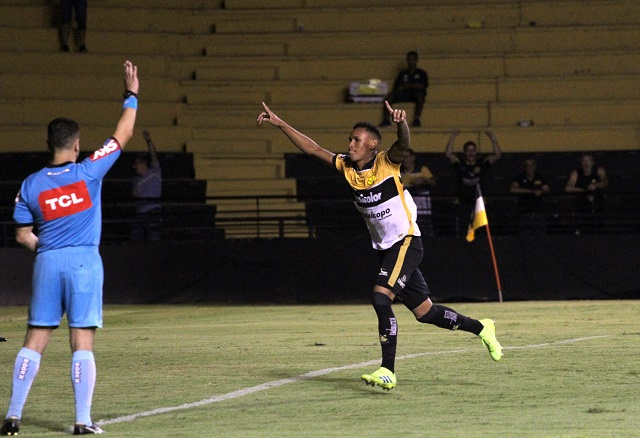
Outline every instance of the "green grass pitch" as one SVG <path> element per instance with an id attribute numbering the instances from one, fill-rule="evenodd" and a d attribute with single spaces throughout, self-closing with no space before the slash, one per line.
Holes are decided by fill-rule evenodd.
<path id="1" fill-rule="evenodd" d="M 449 305 L 461 313 L 477 318 L 490 317 L 496 321 L 498 338 L 505 349 L 502 361 L 493 363 L 478 337 L 462 332 L 452 332 L 416 322 L 403 305 L 394 305 L 399 327 L 396 389 L 389 392 L 361 384 L 360 375 L 378 368 L 380 355 L 375 314 L 370 305 L 260 306 L 105 306 L 104 328 L 98 331 L 95 350 L 98 372 L 92 416 L 111 437 L 565 437 L 605 437 L 640 436 L 640 301 L 556 301 L 552 302 L 461 303 Z M 74 420 L 67 330 L 65 324 L 53 335 L 23 414 L 20 437 L 66 436 Z M 14 358 L 22 343 L 26 313 L 25 307 L 0 308 L 0 335 L 9 339 L 0 345 L 0 416 L 7 412 Z"/>

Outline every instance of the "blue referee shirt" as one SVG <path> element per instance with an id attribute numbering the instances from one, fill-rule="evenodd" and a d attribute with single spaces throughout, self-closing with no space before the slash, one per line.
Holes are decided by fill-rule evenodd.
<path id="1" fill-rule="evenodd" d="M 35 225 L 38 235 L 38 253 L 54 249 L 82 246 L 98 246 L 100 241 L 102 220 L 101 203 L 101 191 L 103 178 L 121 154 L 121 147 L 114 137 L 107 140 L 100 149 L 95 151 L 79 163 L 67 163 L 43 168 L 27 177 L 22 184 L 16 200 L 13 218 L 18 226 Z"/>

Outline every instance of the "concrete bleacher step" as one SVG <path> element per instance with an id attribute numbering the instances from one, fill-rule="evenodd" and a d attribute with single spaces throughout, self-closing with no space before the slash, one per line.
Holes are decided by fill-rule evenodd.
<path id="1" fill-rule="evenodd" d="M 242 144 L 262 144 L 272 155 L 282 157 L 286 154 L 300 152 L 290 140 L 278 129 L 268 126 L 256 127 L 256 129 L 244 130 L 239 138 L 237 129 L 216 129 L 206 128 L 194 129 L 193 134 L 194 138 L 208 138 L 215 135 L 216 141 L 202 140 L 197 141 L 208 141 L 212 146 L 207 152 L 213 154 L 221 153 L 222 156 L 228 156 L 226 151 L 217 151 L 218 143 L 230 144 L 242 149 Z M 311 138 L 322 147 L 335 153 L 345 153 L 348 149 L 349 138 L 354 121 L 341 128 L 329 127 L 304 129 L 303 133 Z M 434 131 L 411 128 L 411 143 L 414 148 L 426 151 L 444 151 L 450 132 L 446 130 Z M 388 148 L 396 139 L 396 132 L 394 127 L 381 128 L 383 148 Z M 318 166 L 324 166 L 322 162 L 318 162 Z M 191 150 L 187 147 L 187 152 L 196 152 Z"/>
<path id="2" fill-rule="evenodd" d="M 187 35 L 137 31 L 133 37 L 131 31 L 107 31 L 94 30 L 87 32 L 86 43 L 91 54 L 116 54 L 127 53 L 128 58 L 144 55 L 186 56 L 194 56 L 201 55 L 206 47 L 211 44 L 211 35 Z M 0 27 L 0 51 L 27 52 L 55 52 L 59 50 L 58 33 L 57 28 L 20 28 Z"/>
<path id="3" fill-rule="evenodd" d="M 257 10 L 227 8 L 228 14 L 218 15 L 215 22 L 216 33 L 240 33 L 302 31 L 323 32 L 344 30 L 344 22 L 374 22 L 385 16 L 385 29 L 396 30 L 453 29 L 476 25 L 485 28 L 515 28 L 519 26 L 537 26 L 542 27 L 559 26 L 619 25 L 640 23 L 640 4 L 626 0 L 605 1 L 539 1 L 517 2 L 513 1 L 497 2 L 441 2 L 433 4 L 404 4 L 396 2 L 390 7 L 388 2 L 378 5 L 367 1 L 367 8 L 345 2 L 331 6 L 292 5 L 286 8 L 276 8 L 261 7 Z"/>
<path id="4" fill-rule="evenodd" d="M 223 7 L 228 10 L 245 9 L 257 9 L 261 10 L 276 9 L 299 8 L 330 8 L 386 6 L 389 4 L 388 0 L 276 0 L 266 3 L 259 0 L 224 0 Z M 474 0 L 440 0 L 436 3 L 443 5 L 462 6 L 478 3 Z M 424 0 L 396 0 L 393 5 L 402 6 L 424 6 Z M 492 0 L 492 3 L 513 3 L 513 0 Z"/>
<path id="5" fill-rule="evenodd" d="M 156 8 L 167 9 L 165 8 L 176 9 L 199 10 L 211 10 L 220 9 L 221 5 L 220 0 L 136 0 L 135 4 L 128 0 L 100 0 L 98 5 L 102 7 L 137 8 L 144 8 L 149 9 Z M 48 5 L 52 3 L 55 5 L 59 4 L 59 1 L 52 2 L 49 0 L 0 0 L 0 5 L 7 6 L 21 6 L 25 5 L 34 6 L 39 6 Z M 90 4 L 90 9 L 95 4 Z"/>
<path id="6" fill-rule="evenodd" d="M 640 73 L 640 50 L 627 50 L 626 51 L 594 52 L 585 51 L 565 53 L 511 54 L 478 55 L 464 54 L 452 56 L 438 56 L 425 53 L 420 56 L 419 66 L 427 70 L 431 81 L 460 79 L 469 80 L 491 80 L 502 77 L 554 77 L 606 75 L 628 75 Z M 228 57 L 217 58 L 209 57 L 190 62 L 195 68 L 194 78 L 198 81 L 262 81 L 277 80 L 298 81 L 303 80 L 326 81 L 361 81 L 375 78 L 391 81 L 400 69 L 404 67 L 403 54 L 383 57 L 311 57 L 290 58 L 254 57 L 248 59 Z"/>
<path id="7" fill-rule="evenodd" d="M 4 2 L 0 2 L 0 27 L 7 27 L 34 28 L 43 28 L 52 27 L 56 19 L 57 11 L 54 7 L 47 5 L 44 1 L 39 4 L 31 4 L 26 1 L 21 4 L 4 4 Z"/>
<path id="8" fill-rule="evenodd" d="M 122 109 L 121 96 L 120 99 L 111 101 L 55 99 L 22 99 L 0 100 L 0 115 L 4 125 L 46 125 L 53 119 L 61 116 L 72 118 L 81 125 L 88 124 L 98 125 L 103 123 L 107 120 L 117 121 Z M 175 124 L 176 118 L 181 112 L 182 104 L 163 102 L 146 102 L 145 111 L 139 110 L 136 121 L 140 125 L 163 125 L 170 126 Z"/>
<path id="9" fill-rule="evenodd" d="M 467 80 L 460 79 L 447 81 L 440 79 L 431 80 L 426 104 L 508 102 L 522 102 L 578 100 L 604 100 L 616 98 L 640 98 L 640 89 L 635 76 L 626 75 L 622 76 L 604 75 L 595 77 L 574 75 L 565 77 L 530 78 L 532 77 Z M 345 81 L 333 80 L 331 81 L 254 81 L 250 83 L 242 82 L 212 82 L 194 81 L 183 85 L 187 104 L 192 105 L 249 105 L 264 102 L 270 105 L 317 104 L 338 104 L 347 101 L 348 85 Z M 390 88 L 393 81 L 386 81 Z"/>
<path id="10" fill-rule="evenodd" d="M 213 35 L 210 44 L 206 46 L 206 55 L 211 56 L 252 56 L 256 55 L 283 56 L 350 56 L 375 52 L 378 56 L 394 55 L 402 59 L 406 47 L 415 48 L 423 52 L 432 54 L 503 53 L 512 51 L 511 31 L 490 29 L 480 31 L 473 29 L 464 29 L 459 31 L 399 31 L 373 30 L 369 32 L 316 32 L 244 35 Z M 400 40 L 404 41 L 400 48 L 398 42 Z"/>
<path id="11" fill-rule="evenodd" d="M 348 83 L 342 80 L 320 81 L 258 81 L 246 82 L 233 82 L 193 81 L 188 84 L 183 84 L 183 89 L 186 94 L 186 102 L 190 105 L 250 105 L 262 102 L 272 105 L 305 104 L 336 104 L 343 103 L 348 100 Z M 496 101 L 496 80 L 480 80 L 453 80 L 445 82 L 441 80 L 431 80 L 427 101 L 437 103 L 478 103 Z M 391 88 L 393 80 L 388 80 L 387 85 Z"/>
<path id="12" fill-rule="evenodd" d="M 564 148 L 575 149 L 577 144 L 583 150 L 633 150 L 640 147 L 640 130 L 633 125 L 584 126 L 568 125 L 547 127 L 536 125 L 529 127 L 520 127 L 515 125 L 500 127 L 492 127 L 498 138 L 502 148 L 507 152 L 546 151 L 559 151 Z M 411 147 L 420 152 L 440 153 L 444 151 L 451 132 L 455 127 L 437 130 L 411 128 Z M 273 154 L 301 153 L 279 130 L 268 126 L 253 130 L 247 130 L 243 133 L 246 142 L 266 142 Z M 350 127 L 345 129 L 327 128 L 317 128 L 302 131 L 322 147 L 335 153 L 343 153 L 347 151 Z M 491 151 L 491 145 L 484 133 L 486 126 L 479 126 L 464 128 L 458 139 L 460 150 L 464 141 L 471 140 L 476 142 L 483 153 Z M 193 134 L 195 138 L 210 135 L 206 133 L 215 131 L 219 142 L 232 142 L 235 130 L 226 130 L 196 129 Z M 380 129 L 383 139 L 382 148 L 386 149 L 395 141 L 396 135 L 394 127 Z M 317 166 L 325 166 L 319 161 Z"/>
<path id="13" fill-rule="evenodd" d="M 294 127 L 306 128 L 337 127 L 341 125 L 345 130 L 349 130 L 355 121 L 366 120 L 377 124 L 382 118 L 381 104 L 339 104 L 337 105 L 326 105 L 274 107 L 270 108 Z M 239 129 L 252 128 L 256 126 L 256 119 L 262 107 L 257 105 L 252 107 L 236 107 L 232 108 L 216 107 L 188 107 L 178 119 L 178 126 L 189 126 L 195 128 L 218 128 L 233 127 Z M 453 126 L 486 126 L 489 122 L 488 106 L 484 104 L 453 105 L 426 106 L 423 113 L 424 126 L 431 128 Z M 408 104 L 409 117 L 412 117 L 413 106 Z"/>
<path id="14" fill-rule="evenodd" d="M 296 185 L 294 180 L 269 178 L 263 179 L 238 179 L 233 180 L 227 179 L 207 179 L 207 197 L 226 196 L 232 196 L 236 197 L 249 196 L 288 196 L 295 195 L 296 189 Z M 214 198 L 214 202 L 217 202 Z"/>
<path id="15" fill-rule="evenodd" d="M 246 224 L 240 223 L 231 224 L 221 227 L 224 231 L 225 238 L 230 239 L 250 239 L 257 238 L 268 239 L 291 238 L 310 238 L 310 232 L 309 228 L 305 221 L 291 222 L 293 221 L 284 221 L 281 226 L 280 221 L 263 221 L 259 224 L 253 223 Z"/>
<path id="16" fill-rule="evenodd" d="M 0 96 L 6 98 L 47 99 L 102 100 L 121 96 L 123 91 L 122 79 L 121 75 L 115 76 L 110 74 L 37 74 L 39 73 L 17 75 L 8 73 L 0 73 Z M 177 81 L 171 79 L 149 76 L 144 79 L 143 93 L 140 97 L 141 104 L 150 102 L 178 103 L 184 100 L 184 96 Z"/>
<path id="17" fill-rule="evenodd" d="M 587 101 L 621 99 L 640 99 L 640 90 L 636 76 L 624 75 L 625 76 L 599 75 L 597 76 L 577 76 L 533 78 L 514 78 L 498 79 L 497 84 L 497 100 L 503 102 L 574 101 L 583 100 Z"/>
<path id="18" fill-rule="evenodd" d="M 197 178 L 202 179 L 231 180 L 254 179 L 276 179 L 284 177 L 284 160 L 281 158 L 250 157 L 230 158 L 211 155 L 198 154 L 195 158 L 195 169 Z"/>
<path id="19" fill-rule="evenodd" d="M 621 99 L 610 101 L 539 102 L 514 103 L 497 103 L 491 104 L 490 113 L 491 126 L 507 127 L 517 125 L 520 120 L 531 120 L 535 125 L 544 126 L 595 126 L 622 125 L 636 125 L 640 117 L 640 101 L 636 99 Z"/>
<path id="20" fill-rule="evenodd" d="M 174 63 L 170 57 L 165 55 L 138 55 L 131 57 L 121 54 L 100 54 L 94 53 L 86 54 L 58 52 L 57 42 L 55 48 L 49 51 L 36 52 L 1 52 L 4 62 L 0 63 L 0 73 L 23 74 L 87 74 L 91 75 L 98 74 L 117 75 L 121 74 L 123 62 L 128 58 L 138 66 L 139 73 L 150 72 L 152 77 L 173 77 L 169 74 L 173 69 Z M 190 75 L 183 78 L 188 79 Z"/>
<path id="21" fill-rule="evenodd" d="M 631 125 L 621 126 L 613 125 L 597 127 L 587 126 L 540 127 L 535 125 L 531 127 L 521 127 L 501 128 L 495 130 L 502 149 L 507 152 L 556 152 L 576 150 L 587 151 L 612 150 L 637 150 L 640 146 L 640 133 L 636 126 Z M 480 151 L 487 152 L 491 150 L 491 144 L 486 137 L 480 135 L 479 142 Z"/>
<path id="22" fill-rule="evenodd" d="M 7 126 L 6 124 L 0 125 L 0 142 L 3 152 L 39 152 L 46 151 L 47 125 L 50 120 L 65 115 L 63 112 L 55 113 L 48 122 L 31 125 Z M 148 148 L 142 136 L 142 129 L 149 129 L 159 152 L 181 152 L 185 146 L 185 141 L 191 137 L 191 129 L 165 125 L 159 126 L 138 123 L 134 135 L 124 150 L 134 152 L 147 152 Z M 80 124 L 81 142 L 81 157 L 85 153 L 98 149 L 108 137 L 113 134 L 119 114 L 115 108 L 113 115 L 107 119 L 103 120 L 101 125 L 94 125 Z"/>
<path id="23" fill-rule="evenodd" d="M 579 52 L 557 53 L 551 54 L 547 53 L 531 54 L 504 57 L 504 74 L 508 77 L 519 77 L 523 76 L 532 77 L 565 76 L 573 75 L 584 76 L 590 76 L 620 74 L 635 74 L 640 72 L 640 52 L 632 48 L 625 50 L 590 52 L 583 51 Z"/>
<path id="24" fill-rule="evenodd" d="M 523 25 L 548 26 L 579 26 L 602 25 L 613 25 L 636 24 L 640 23 L 640 2 L 623 0 L 599 1 L 595 0 L 581 1 L 555 1 L 547 0 L 543 1 L 520 2 Z"/>
<path id="25" fill-rule="evenodd" d="M 213 18 L 211 12 L 204 14 L 198 10 L 171 7 L 159 8 L 155 5 L 151 7 L 143 8 L 138 4 L 125 7 L 119 6 L 107 6 L 102 3 L 89 5 L 90 27 L 90 32 L 99 31 L 118 31 L 193 34 L 207 34 L 213 31 Z M 39 4 L 5 5 L 0 3 L 0 27 L 29 28 L 51 28 L 56 27 L 59 20 L 58 8 L 50 4 Z"/>
<path id="26" fill-rule="evenodd" d="M 520 9 L 518 3 L 504 4 L 489 3 L 485 4 L 471 4 L 462 8 L 450 5 L 408 6 L 401 6 L 394 3 L 392 7 L 388 4 L 376 7 L 358 8 L 343 6 L 332 8 L 293 8 L 252 11 L 242 10 L 228 10 L 228 14 L 218 14 L 215 19 L 215 32 L 221 34 L 239 34 L 286 32 L 340 32 L 345 30 L 345 23 L 360 22 L 375 22 L 385 16 L 385 30 L 411 30 L 462 29 L 479 22 L 483 28 L 514 28 L 520 24 Z"/>
<path id="27" fill-rule="evenodd" d="M 218 225 L 225 229 L 225 235 L 232 238 L 249 237 L 268 237 L 272 238 L 285 237 L 309 237 L 309 230 L 306 218 L 306 204 L 292 199 L 272 198 L 264 199 L 216 199 Z"/>
<path id="28" fill-rule="evenodd" d="M 280 157 L 279 152 L 272 153 L 268 139 L 252 138 L 230 138 L 221 139 L 214 136 L 199 140 L 189 140 L 186 144 L 186 150 L 190 153 L 215 155 L 223 157 L 236 157 L 269 158 Z"/>
<path id="29" fill-rule="evenodd" d="M 640 28 L 630 25 L 617 27 L 595 26 L 572 28 L 541 28 L 535 27 L 512 29 L 469 29 L 442 31 L 397 31 L 377 30 L 369 32 L 305 32 L 272 34 L 224 35 L 218 34 L 211 36 L 210 42 L 206 47 L 206 55 L 211 56 L 350 56 L 370 53 L 375 47 L 375 53 L 381 56 L 390 55 L 402 56 L 398 41 L 403 40 L 402 48 L 411 47 L 428 54 L 455 55 L 471 53 L 478 54 L 530 53 L 633 49 L 640 50 Z"/>

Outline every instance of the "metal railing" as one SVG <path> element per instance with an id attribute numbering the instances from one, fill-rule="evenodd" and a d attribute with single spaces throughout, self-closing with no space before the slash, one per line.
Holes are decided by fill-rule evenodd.
<path id="1" fill-rule="evenodd" d="M 165 217 L 162 222 L 163 238 L 171 240 L 189 239 L 232 238 L 280 239 L 289 237 L 306 238 L 320 238 L 324 236 L 366 230 L 364 223 L 350 199 L 320 198 L 310 198 L 300 199 L 293 195 L 271 195 L 267 196 L 223 196 L 207 197 L 204 203 L 162 201 L 163 206 L 171 206 L 179 221 Z M 596 234 L 621 234 L 636 233 L 640 231 L 640 196 L 635 193 L 608 193 L 606 212 L 586 216 L 576 215 L 573 208 L 575 196 L 562 193 L 545 195 L 547 201 L 543 214 L 546 219 L 548 234 L 570 234 L 575 232 L 578 225 L 586 221 L 594 225 L 591 230 Z M 506 194 L 502 195 L 487 195 L 484 198 L 492 235 L 518 235 L 518 224 L 517 195 Z M 129 237 L 128 230 L 136 219 L 132 216 L 134 204 L 128 201 L 123 203 L 113 202 L 103 203 L 103 243 L 114 243 L 127 241 Z M 432 201 L 432 219 L 435 235 L 454 236 L 459 228 L 452 197 L 433 196 Z M 2 220 L 0 224 L 0 247 L 15 246 L 14 223 L 10 220 Z M 196 222 L 194 206 L 217 205 L 214 212 L 206 212 Z M 185 214 L 179 214 L 182 207 Z"/>

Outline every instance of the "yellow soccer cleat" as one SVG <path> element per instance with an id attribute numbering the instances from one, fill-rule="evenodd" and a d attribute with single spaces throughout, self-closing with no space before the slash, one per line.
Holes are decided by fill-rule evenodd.
<path id="1" fill-rule="evenodd" d="M 379 386 L 388 391 L 395 388 L 397 381 L 395 374 L 386 368 L 382 367 L 378 369 L 378 370 L 371 374 L 365 374 L 360 377 L 367 385 L 375 386 Z"/>
<path id="2" fill-rule="evenodd" d="M 502 351 L 502 347 L 496 338 L 495 325 L 494 321 L 490 319 L 483 319 L 479 321 L 484 327 L 479 336 L 482 340 L 483 344 L 487 347 L 489 353 L 494 361 L 499 361 L 503 355 Z"/>

